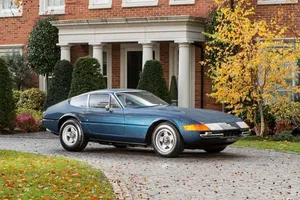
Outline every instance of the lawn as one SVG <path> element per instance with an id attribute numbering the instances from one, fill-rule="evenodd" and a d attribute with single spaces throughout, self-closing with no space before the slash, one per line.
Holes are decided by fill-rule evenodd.
<path id="1" fill-rule="evenodd" d="M 300 153 L 300 142 L 296 142 L 278 141 L 258 140 L 250 140 L 244 139 L 235 143 L 234 146 L 244 147 L 248 147 L 262 149 L 270 149 L 284 151 L 299 153 Z"/>
<path id="2" fill-rule="evenodd" d="M 107 179 L 99 170 L 91 168 L 90 166 L 84 163 L 77 161 L 60 157 L 47 156 L 11 151 L 4 151 L 0 150 L 0 199 L 64 199 L 115 199 L 112 187 Z"/>

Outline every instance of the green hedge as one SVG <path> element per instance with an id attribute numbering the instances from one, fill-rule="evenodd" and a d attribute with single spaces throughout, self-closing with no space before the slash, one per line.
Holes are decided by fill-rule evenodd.
<path id="1" fill-rule="evenodd" d="M 163 70 L 162 66 L 160 62 L 155 60 L 148 60 L 145 64 L 144 69 L 141 75 L 137 88 L 140 89 L 148 91 L 159 97 L 165 101 L 169 103 L 171 102 L 170 94 L 167 85 L 166 81 L 163 75 Z"/>
<path id="2" fill-rule="evenodd" d="M 72 97 L 77 95 L 95 90 L 107 88 L 106 87 L 105 81 L 100 71 L 100 65 L 97 59 L 88 56 L 86 57 L 82 57 L 77 60 L 75 64 L 72 76 L 71 91 L 70 89 L 69 97 Z"/>
<path id="3" fill-rule="evenodd" d="M 5 61 L 1 58 L 0 59 L 0 129 L 4 129 L 8 128 L 11 130 L 13 130 L 15 123 L 15 106 L 13 96 L 12 85 L 12 81 Z"/>
<path id="4" fill-rule="evenodd" d="M 63 60 L 57 62 L 54 68 L 54 70 L 51 82 L 48 90 L 44 108 L 45 109 L 68 98 L 68 95 L 70 91 L 72 76 L 73 68 L 72 64 L 69 61 Z"/>

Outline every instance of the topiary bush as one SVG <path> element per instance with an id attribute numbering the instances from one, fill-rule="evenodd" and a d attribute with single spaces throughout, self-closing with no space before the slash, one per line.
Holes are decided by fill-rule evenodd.
<path id="1" fill-rule="evenodd" d="M 177 83 L 176 76 L 173 75 L 171 79 L 170 92 L 170 97 L 173 105 L 173 102 L 176 106 L 177 105 L 178 99 L 178 88 Z"/>
<path id="2" fill-rule="evenodd" d="M 47 18 L 43 18 L 39 20 L 34 28 L 30 34 L 28 42 L 28 61 L 30 66 L 33 67 L 36 72 L 41 75 L 46 75 L 51 74 L 56 63 L 60 58 L 60 48 L 56 45 L 58 41 L 58 29 L 54 26 L 52 26 L 50 22 L 57 19 L 49 17 Z"/>
<path id="3" fill-rule="evenodd" d="M 13 130 L 15 121 L 15 106 L 13 96 L 12 86 L 12 82 L 10 76 L 6 63 L 1 57 L 0 59 L 0 130 L 3 129 L 10 128 L 8 129 Z"/>
<path id="4" fill-rule="evenodd" d="M 159 97 L 165 101 L 169 103 L 171 102 L 170 93 L 169 93 L 165 78 L 163 76 L 163 70 L 162 66 L 160 62 L 155 60 L 147 60 L 145 64 L 144 69 L 141 75 L 137 88 L 139 89 L 148 91 Z"/>
<path id="5" fill-rule="evenodd" d="M 71 89 L 69 95 L 69 97 L 71 97 L 84 93 L 95 90 L 102 89 L 106 88 L 105 80 L 100 72 L 100 65 L 97 59 L 88 56 L 86 57 L 82 57 L 77 60 L 75 64 L 72 76 Z"/>
<path id="6" fill-rule="evenodd" d="M 73 67 L 71 63 L 66 60 L 62 60 L 57 62 L 54 68 L 52 79 L 47 93 L 44 109 L 46 109 L 51 106 L 68 98 L 68 95 L 70 91 L 72 77 Z"/>
<path id="7" fill-rule="evenodd" d="M 17 104 L 17 108 L 21 108 L 37 110 L 38 111 L 42 110 L 46 95 L 45 92 L 38 90 L 40 89 L 35 88 L 31 88 L 31 89 L 26 90 L 21 93 L 20 98 Z"/>

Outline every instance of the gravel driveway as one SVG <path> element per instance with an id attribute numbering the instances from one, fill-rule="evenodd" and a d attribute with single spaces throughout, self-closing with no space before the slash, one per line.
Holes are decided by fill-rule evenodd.
<path id="1" fill-rule="evenodd" d="M 6 149 L 37 153 L 66 156 L 88 162 L 95 167 L 101 168 L 113 184 L 116 192 L 119 199 L 185 199 L 240 199 L 300 199 L 300 155 L 271 151 L 267 151 L 244 148 L 228 147 L 223 153 L 212 155 L 199 150 L 192 151 L 185 151 L 179 158 L 171 159 L 162 158 L 155 155 L 153 149 L 137 148 L 131 148 L 120 150 L 113 147 L 101 145 L 95 143 L 89 144 L 85 151 L 78 153 L 73 153 L 67 152 L 60 146 L 59 139 L 49 134 L 32 134 L 28 135 L 0 136 L 0 145 L 1 149 Z"/>

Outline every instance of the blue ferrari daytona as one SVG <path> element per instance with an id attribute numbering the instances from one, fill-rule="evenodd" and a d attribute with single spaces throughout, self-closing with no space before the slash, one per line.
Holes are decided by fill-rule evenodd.
<path id="1" fill-rule="evenodd" d="M 171 106 L 156 96 L 146 91 L 130 89 L 109 89 L 89 92 L 66 100 L 48 108 L 45 112 L 42 121 L 47 130 L 59 136 L 63 148 L 69 151 L 82 151 L 89 142 L 97 142 L 101 144 L 106 144 L 113 145 L 118 148 L 125 148 L 128 146 L 152 146 L 158 155 L 166 157 L 176 157 L 185 149 L 203 149 L 209 153 L 215 153 L 223 151 L 226 147 L 242 138 L 244 133 L 249 131 L 248 125 L 240 119 L 232 115 L 217 111 L 201 109 L 183 108 Z"/>

